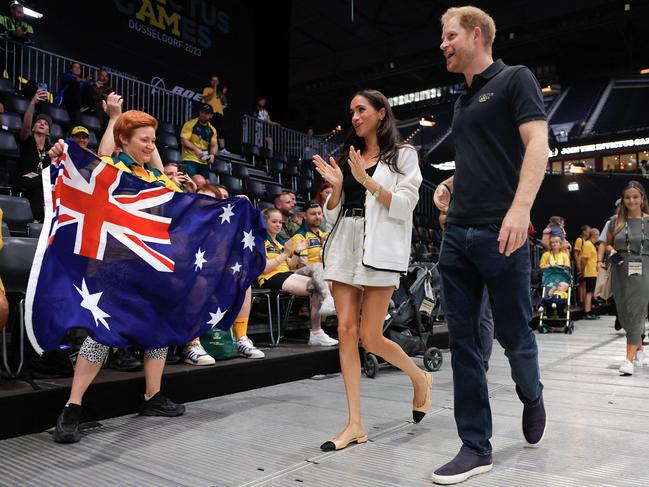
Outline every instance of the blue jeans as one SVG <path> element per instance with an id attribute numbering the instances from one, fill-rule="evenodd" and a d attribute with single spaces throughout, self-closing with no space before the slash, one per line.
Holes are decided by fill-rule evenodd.
<path id="1" fill-rule="evenodd" d="M 489 295 L 486 286 L 485 286 L 482 297 L 480 313 L 479 331 L 481 348 L 482 352 L 484 368 L 488 371 L 490 357 L 492 353 L 494 334 L 494 326 L 493 315 Z"/>
<path id="2" fill-rule="evenodd" d="M 530 266 L 529 250 L 526 244 L 508 257 L 499 253 L 497 240 L 499 229 L 497 225 L 467 227 L 448 224 L 445 232 L 439 261 L 449 334 L 454 385 L 454 412 L 459 435 L 464 445 L 479 456 L 491 453 L 492 420 L 481 344 L 480 321 L 484 289 L 486 285 L 492 307 L 496 338 L 503 347 L 511 367 L 511 374 L 516 386 L 517 393 L 523 404 L 531 406 L 540 400 L 543 387 L 541 383 L 537 348 L 534 336 L 528 325 L 532 311 L 530 295 Z"/>

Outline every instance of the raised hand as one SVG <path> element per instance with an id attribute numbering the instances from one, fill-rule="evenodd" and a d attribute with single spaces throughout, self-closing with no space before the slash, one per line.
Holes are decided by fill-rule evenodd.
<path id="1" fill-rule="evenodd" d="M 329 157 L 329 164 L 319 155 L 314 155 L 313 161 L 316 169 L 326 182 L 330 183 L 335 189 L 340 190 L 342 189 L 343 179 L 343 173 L 333 157 Z"/>
<path id="2" fill-rule="evenodd" d="M 51 160 L 54 161 L 54 160 L 59 158 L 64 152 L 64 143 L 63 139 L 58 139 L 58 140 L 50 149 L 48 153 Z"/>
<path id="3" fill-rule="evenodd" d="M 122 107 L 123 101 L 122 97 L 114 92 L 111 92 L 107 97 L 105 101 L 102 100 L 102 107 L 105 112 L 111 119 L 119 117 L 122 113 Z"/>
<path id="4" fill-rule="evenodd" d="M 352 174 L 357 181 L 362 184 L 367 178 L 366 165 L 366 161 L 362 156 L 360 151 L 356 150 L 352 145 L 349 150 L 349 163 Z"/>

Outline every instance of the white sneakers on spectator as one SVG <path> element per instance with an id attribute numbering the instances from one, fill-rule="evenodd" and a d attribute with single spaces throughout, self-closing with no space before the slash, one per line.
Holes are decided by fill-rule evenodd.
<path id="1" fill-rule="evenodd" d="M 623 375 L 633 375 L 634 371 L 634 363 L 629 361 L 625 359 L 621 366 L 620 365 L 619 372 Z"/>
<path id="2" fill-rule="evenodd" d="M 237 342 L 237 347 L 239 355 L 245 358 L 258 359 L 265 358 L 265 354 L 260 350 L 254 346 L 253 342 L 246 336 L 242 336 Z"/>
<path id="3" fill-rule="evenodd" d="M 641 367 L 645 365 L 646 354 L 643 349 L 643 351 L 637 351 L 634 359 L 633 364 L 636 367 Z"/>
<path id="4" fill-rule="evenodd" d="M 316 332 L 311 331 L 309 340 L 308 345 L 315 346 L 334 346 L 338 344 L 338 340 L 334 339 L 330 337 L 321 329 Z"/>
<path id="5" fill-rule="evenodd" d="M 183 352 L 185 358 L 185 362 L 189 364 L 198 366 L 215 365 L 215 359 L 209 355 L 198 341 L 191 343 L 184 347 Z"/>
<path id="6" fill-rule="evenodd" d="M 319 314 L 323 317 L 334 315 L 336 314 L 336 308 L 335 310 L 334 300 L 332 296 L 328 296 L 330 297 L 325 298 L 322 303 L 319 312 Z"/>

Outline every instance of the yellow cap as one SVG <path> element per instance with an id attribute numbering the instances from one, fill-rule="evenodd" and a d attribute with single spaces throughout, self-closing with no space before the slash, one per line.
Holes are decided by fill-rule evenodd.
<path id="1" fill-rule="evenodd" d="M 88 135 L 89 137 L 89 133 L 88 129 L 83 126 L 76 126 L 72 129 L 71 134 L 73 136 L 82 133 Z"/>

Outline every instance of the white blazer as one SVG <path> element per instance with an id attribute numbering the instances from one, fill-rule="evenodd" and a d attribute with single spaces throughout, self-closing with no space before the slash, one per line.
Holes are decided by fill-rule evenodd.
<path id="1" fill-rule="evenodd" d="M 384 163 L 379 161 L 372 178 L 385 189 L 392 193 L 390 208 L 386 209 L 370 192 L 366 190 L 363 256 L 362 262 L 364 266 L 377 270 L 403 273 L 407 272 L 410 254 L 412 229 L 412 215 L 419 198 L 419 189 L 422 179 L 417 152 L 412 146 L 406 145 L 398 149 L 397 165 L 402 174 L 395 173 Z M 328 239 L 336 238 L 336 232 L 344 200 L 344 191 L 338 205 L 332 210 L 327 209 L 328 199 L 324 206 L 324 213 L 327 221 L 336 222 Z M 327 258 L 327 250 L 330 246 L 325 244 L 323 264 Z"/>

